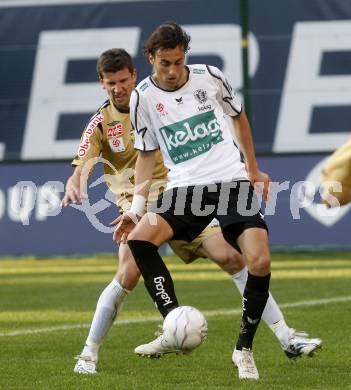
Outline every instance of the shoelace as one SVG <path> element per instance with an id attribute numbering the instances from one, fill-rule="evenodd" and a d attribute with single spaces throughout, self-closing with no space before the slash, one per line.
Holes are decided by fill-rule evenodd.
<path id="1" fill-rule="evenodd" d="M 157 327 L 158 328 L 155 332 L 154 335 L 157 337 L 161 336 L 163 333 L 163 328 L 162 324 L 158 324 Z"/>
<path id="2" fill-rule="evenodd" d="M 250 373 L 255 374 L 257 369 L 256 368 L 253 358 L 253 357 L 251 353 L 247 351 L 242 351 L 242 353 L 240 359 L 240 363 L 245 370 L 245 371 Z"/>
<path id="3" fill-rule="evenodd" d="M 163 338 L 163 334 L 162 334 L 159 336 L 154 340 L 149 343 L 150 344 L 160 344 Z"/>
<path id="4" fill-rule="evenodd" d="M 307 337 L 310 335 L 307 332 L 303 331 L 296 331 L 296 330 L 292 328 L 292 332 L 290 336 L 290 338 L 295 337 L 299 337 L 304 338 L 302 337 Z"/>
<path id="5" fill-rule="evenodd" d="M 155 332 L 154 334 L 156 337 L 156 339 L 149 343 L 152 344 L 157 344 L 162 341 L 163 337 L 164 337 L 163 332 L 163 326 L 160 324 L 158 324 L 158 328 Z"/>
<path id="6" fill-rule="evenodd" d="M 89 356 L 87 356 L 79 355 L 74 358 L 79 361 L 78 362 L 77 364 L 78 372 L 86 372 L 91 373 L 96 372 L 96 362 L 92 360 L 93 359 Z"/>
<path id="7" fill-rule="evenodd" d="M 80 359 L 85 361 L 86 362 L 96 363 L 90 356 L 78 355 L 73 358 L 76 360 L 80 360 Z"/>

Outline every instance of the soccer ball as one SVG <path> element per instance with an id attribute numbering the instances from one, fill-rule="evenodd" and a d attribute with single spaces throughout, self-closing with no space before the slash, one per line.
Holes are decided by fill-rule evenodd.
<path id="1" fill-rule="evenodd" d="M 178 350 L 187 353 L 191 351 L 202 343 L 207 336 L 208 326 L 207 321 L 203 314 L 196 308 L 189 306 L 180 306 L 170 312 L 166 317 L 163 324 L 163 333 L 166 339 Z"/>

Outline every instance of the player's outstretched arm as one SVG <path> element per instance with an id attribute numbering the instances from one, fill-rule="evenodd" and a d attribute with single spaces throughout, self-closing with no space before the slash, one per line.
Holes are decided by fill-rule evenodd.
<path id="1" fill-rule="evenodd" d="M 262 182 L 262 195 L 265 202 L 268 198 L 269 187 L 271 180 L 269 175 L 259 169 L 255 154 L 252 135 L 251 128 L 246 115 L 244 111 L 241 114 L 233 118 L 235 129 L 236 136 L 241 148 L 241 150 L 244 155 L 246 167 L 248 174 L 249 179 L 253 186 L 254 185 Z M 257 189 L 261 188 L 255 186 Z"/>
<path id="2" fill-rule="evenodd" d="M 135 183 L 134 196 L 142 196 L 146 199 L 144 205 L 145 206 L 147 197 L 148 198 L 150 187 L 152 182 L 152 178 L 155 165 L 156 154 L 156 150 L 151 151 L 139 151 L 138 157 L 136 162 L 135 171 Z M 132 203 L 131 212 L 133 208 L 133 204 Z M 143 208 L 142 213 L 144 213 L 144 206 Z M 138 209 L 134 211 L 139 211 Z"/>
<path id="3" fill-rule="evenodd" d="M 86 196 L 86 195 L 82 192 L 80 187 L 81 181 L 82 171 L 82 167 L 80 166 L 76 166 L 72 175 L 68 178 L 65 189 L 65 193 L 63 198 L 61 202 L 61 207 L 65 207 L 72 203 L 74 204 L 81 203 L 84 198 L 85 200 Z"/>

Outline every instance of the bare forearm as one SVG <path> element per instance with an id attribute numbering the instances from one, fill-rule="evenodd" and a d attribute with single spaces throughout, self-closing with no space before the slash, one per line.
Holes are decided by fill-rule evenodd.
<path id="1" fill-rule="evenodd" d="M 82 166 L 76 166 L 71 177 L 67 180 L 70 181 L 72 181 L 79 184 L 82 172 Z"/>
<path id="2" fill-rule="evenodd" d="M 80 185 L 82 172 L 82 168 L 80 166 L 76 166 L 73 173 L 68 179 L 66 184 L 65 193 L 63 198 L 61 202 L 61 207 L 65 207 L 69 205 L 71 203 L 79 203 L 82 201 L 82 197 Z"/>
<path id="3" fill-rule="evenodd" d="M 138 158 L 136 162 L 135 171 L 135 186 L 134 195 L 140 195 L 147 199 L 152 181 L 152 177 L 155 164 L 155 155 L 156 151 L 152 151 L 150 152 L 139 152 Z"/>
<path id="4" fill-rule="evenodd" d="M 258 165 L 256 160 L 254 147 L 251 129 L 246 115 L 243 111 L 238 117 L 233 118 L 235 126 L 235 133 L 245 159 L 246 166 L 249 171 L 254 171 L 258 170 Z"/>
<path id="5" fill-rule="evenodd" d="M 268 198 L 269 188 L 271 180 L 268 174 L 264 172 L 260 171 L 256 160 L 254 148 L 252 135 L 250 126 L 246 116 L 243 111 L 240 116 L 234 118 L 235 129 L 238 141 L 240 145 L 242 153 L 244 154 L 245 161 L 248 177 L 252 185 L 259 183 L 263 184 L 263 187 L 258 191 L 262 193 L 263 199 L 266 201 Z"/>

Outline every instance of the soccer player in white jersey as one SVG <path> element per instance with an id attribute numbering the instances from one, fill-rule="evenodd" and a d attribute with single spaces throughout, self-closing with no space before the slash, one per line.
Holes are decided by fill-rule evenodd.
<path id="1" fill-rule="evenodd" d="M 83 132 L 77 155 L 72 162 L 74 169 L 72 176 L 68 179 L 62 205 L 66 206 L 71 203 L 81 202 L 82 194 L 81 185 L 85 167 L 95 165 L 90 163 L 100 156 L 110 164 L 104 164 L 105 178 L 110 188 L 116 195 L 116 203 L 121 213 L 129 209 L 133 193 L 133 185 L 129 180 L 125 181 L 117 177 L 134 168 L 138 153 L 133 147 L 134 139 L 129 116 L 129 101 L 131 93 L 135 86 L 136 74 L 132 59 L 125 50 L 115 48 L 103 52 L 97 62 L 97 70 L 102 87 L 106 90 L 109 98 L 97 111 Z M 80 374 L 95 374 L 100 348 L 117 314 L 121 309 L 122 303 L 129 292 L 133 290 L 139 279 L 140 273 L 127 245 L 123 244 L 119 246 L 119 265 L 114 278 L 104 289 L 99 297 L 87 339 L 73 370 Z M 217 224 L 213 223 L 190 243 L 185 241 L 174 241 L 170 243 L 174 251 L 184 262 L 189 263 L 200 257 L 209 257 L 229 274 L 242 294 L 246 282 L 247 272 L 239 253 L 226 243 Z M 274 332 L 288 357 L 295 357 L 311 353 L 311 348 L 315 349 L 316 340 L 303 337 L 288 327 L 280 310 L 274 299 L 270 295 L 263 316 L 263 318 Z M 161 155 L 158 154 L 152 177 L 154 181 L 165 181 L 167 173 Z"/>
<path id="2" fill-rule="evenodd" d="M 142 81 L 132 93 L 130 104 L 131 118 L 135 131 L 135 147 L 139 152 L 135 175 L 136 185 L 131 210 L 116 220 L 117 227 L 114 237 L 117 241 L 127 242 L 142 274 L 146 288 L 163 316 L 178 306 L 172 279 L 158 251 L 159 246 L 171 239 L 191 240 L 199 234 L 214 217 L 218 218 L 225 239 L 232 246 L 241 251 L 248 267 L 248 275 L 243 297 L 243 315 L 238 339 L 232 357 L 241 379 L 258 379 L 259 375 L 252 354 L 253 339 L 267 301 L 270 276 L 270 255 L 266 224 L 259 209 L 259 202 L 253 188 L 254 183 L 262 183 L 262 196 L 266 200 L 270 179 L 267 174 L 259 170 L 256 160 L 249 123 L 240 103 L 220 70 L 214 67 L 205 65 L 185 66 L 185 54 L 188 49 L 190 38 L 182 28 L 172 21 L 160 26 L 150 35 L 145 47 L 145 55 L 154 68 L 154 73 Z M 156 155 L 159 149 L 169 170 L 167 187 L 154 206 L 153 211 L 143 215 Z M 160 355 L 174 351 L 162 335 L 150 343 L 137 347 L 135 353 L 142 355 Z M 239 150 L 233 142 L 231 131 L 225 120 L 225 114 L 232 117 L 245 164 L 241 158 Z M 142 218 L 135 227 L 136 217 Z"/>

